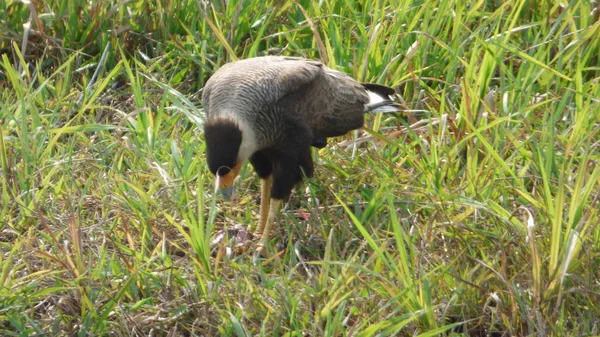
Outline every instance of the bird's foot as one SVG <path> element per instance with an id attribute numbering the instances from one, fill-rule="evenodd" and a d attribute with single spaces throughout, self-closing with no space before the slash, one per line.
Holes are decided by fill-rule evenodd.
<path id="1" fill-rule="evenodd" d="M 255 232 L 253 235 L 253 241 L 252 243 L 255 256 L 255 258 L 259 257 L 266 258 L 267 256 L 266 251 L 267 253 L 267 249 L 266 247 L 268 238 L 264 237 L 263 238 L 263 233 Z"/>
<path id="2" fill-rule="evenodd" d="M 235 225 L 235 226 L 218 231 L 211 243 L 211 251 L 216 254 L 222 257 L 232 258 L 232 257 L 251 253 L 257 258 L 266 258 L 267 256 L 266 238 L 264 238 L 262 233 L 255 232 L 253 233 L 245 227 L 241 225 Z"/>

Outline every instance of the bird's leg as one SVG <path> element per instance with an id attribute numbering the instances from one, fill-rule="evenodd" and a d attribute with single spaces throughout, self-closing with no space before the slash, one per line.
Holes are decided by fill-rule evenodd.
<path id="1" fill-rule="evenodd" d="M 282 199 L 272 199 L 269 207 L 267 220 L 262 233 L 261 244 L 265 244 L 268 241 L 272 227 L 275 222 L 280 207 L 282 203 Z"/>
<path id="2" fill-rule="evenodd" d="M 260 207 L 259 224 L 254 233 L 254 235 L 259 236 L 263 233 L 268 217 L 269 208 L 270 202 L 270 193 L 273 179 L 271 174 L 265 179 L 261 180 L 261 200 Z"/>

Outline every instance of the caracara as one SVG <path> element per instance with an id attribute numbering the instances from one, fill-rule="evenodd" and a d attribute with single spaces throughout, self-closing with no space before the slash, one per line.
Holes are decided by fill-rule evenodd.
<path id="1" fill-rule="evenodd" d="M 247 59 L 230 63 L 223 66 L 208 80 L 203 90 L 203 105 L 206 118 L 204 128 L 208 166 L 210 171 L 215 174 L 220 188 L 230 189 L 244 163 L 249 160 L 262 181 L 259 223 L 255 231 L 255 236 L 262 237 L 261 245 L 266 243 L 283 199 L 289 196 L 294 186 L 305 176 L 310 177 L 314 171 L 310 146 L 321 148 L 326 145 L 328 137 L 340 136 L 363 126 L 365 112 L 398 112 L 398 105 L 389 98 L 395 93 L 392 88 L 375 84 L 361 84 L 342 72 L 331 69 L 319 62 L 296 57 L 268 56 Z"/>

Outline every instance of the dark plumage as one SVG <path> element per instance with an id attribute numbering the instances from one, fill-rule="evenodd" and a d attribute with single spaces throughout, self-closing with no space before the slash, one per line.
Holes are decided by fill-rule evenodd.
<path id="1" fill-rule="evenodd" d="M 207 158 L 210 171 L 218 177 L 220 187 L 225 188 L 231 186 L 243 163 L 248 159 L 263 182 L 260 222 L 256 232 L 266 240 L 282 199 L 288 196 L 296 183 L 300 182 L 304 176 L 312 176 L 313 164 L 310 147 L 324 148 L 328 137 L 340 136 L 363 125 L 365 111 L 398 111 L 398 106 L 389 98 L 395 93 L 392 88 L 376 84 L 360 84 L 347 75 L 329 68 L 317 61 L 291 57 L 268 56 L 248 59 L 227 64 L 218 70 L 207 82 L 203 92 L 203 103 L 206 119 L 204 130 L 207 149 Z"/>
<path id="2" fill-rule="evenodd" d="M 242 140 L 242 133 L 237 125 L 227 120 L 217 120 L 213 123 L 205 128 L 205 139 L 210 139 L 214 143 L 218 143 L 220 146 L 211 146 L 207 147 L 207 155 L 209 170 L 214 173 L 218 171 L 221 176 L 223 176 L 229 172 L 231 167 L 234 167 L 237 161 L 237 156 Z"/>

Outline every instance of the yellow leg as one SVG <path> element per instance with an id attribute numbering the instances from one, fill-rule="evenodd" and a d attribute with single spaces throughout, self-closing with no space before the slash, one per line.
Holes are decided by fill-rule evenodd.
<path id="1" fill-rule="evenodd" d="M 259 224 L 254 233 L 254 235 L 258 236 L 262 235 L 267 221 L 269 208 L 270 204 L 270 194 L 272 182 L 272 175 L 261 181 L 261 200 L 260 207 Z"/>
<path id="2" fill-rule="evenodd" d="M 267 220 L 263 231 L 261 240 L 263 244 L 267 242 L 269 238 L 271 230 L 275 222 L 280 207 L 282 203 L 282 200 L 278 199 L 272 199 L 269 208 Z"/>

